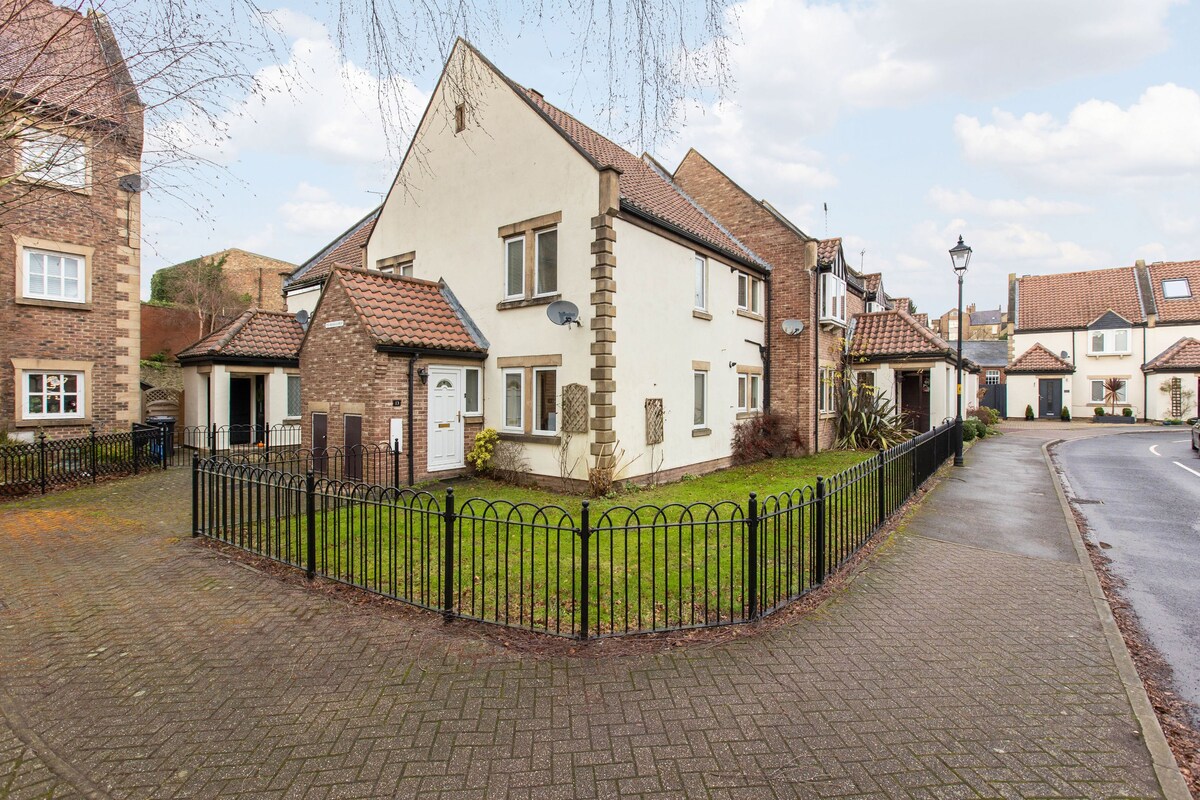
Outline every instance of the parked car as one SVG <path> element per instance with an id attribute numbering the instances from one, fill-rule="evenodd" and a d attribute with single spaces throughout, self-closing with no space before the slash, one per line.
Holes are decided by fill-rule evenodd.
<path id="1" fill-rule="evenodd" d="M 1191 432 L 1191 445 L 1193 450 L 1197 451 L 1197 455 L 1200 456 L 1200 421 L 1198 421 L 1192 425 Z"/>

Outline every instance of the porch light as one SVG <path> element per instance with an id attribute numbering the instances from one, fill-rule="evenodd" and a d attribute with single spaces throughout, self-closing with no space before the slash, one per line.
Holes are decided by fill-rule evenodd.
<path id="1" fill-rule="evenodd" d="M 422 384 L 425 385 L 428 379 L 428 371 L 426 367 L 423 366 L 417 369 L 417 374 Z"/>
<path id="2" fill-rule="evenodd" d="M 949 252 L 952 260 L 953 270 L 960 278 L 967 269 L 972 253 L 972 248 L 965 244 L 961 235 L 959 235 L 957 244 Z"/>

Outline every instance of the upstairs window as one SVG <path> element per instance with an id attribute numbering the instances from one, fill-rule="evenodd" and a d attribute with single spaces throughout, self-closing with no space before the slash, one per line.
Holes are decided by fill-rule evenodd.
<path id="1" fill-rule="evenodd" d="M 379 270 L 383 274 L 398 275 L 406 277 L 412 277 L 415 264 L 411 261 L 380 267 Z"/>
<path id="2" fill-rule="evenodd" d="M 512 299 L 524 297 L 525 291 L 524 281 L 525 269 L 525 240 L 523 235 L 505 240 L 504 244 L 505 262 L 505 297 Z"/>
<path id="3" fill-rule="evenodd" d="M 696 255 L 694 262 L 694 308 L 702 311 L 707 310 L 707 260 L 704 256 Z"/>
<path id="4" fill-rule="evenodd" d="M 25 263 L 24 286 L 24 296 L 28 298 L 82 303 L 86 301 L 86 295 L 84 282 L 86 265 L 83 257 L 77 255 L 26 248 L 24 252 Z"/>
<path id="5" fill-rule="evenodd" d="M 38 183 L 55 185 L 75 189 L 85 188 L 87 181 L 87 170 L 85 146 L 78 140 L 59 134 L 52 134 L 36 129 L 27 129 L 20 145 L 20 176 L 26 180 Z"/>
<path id="6" fill-rule="evenodd" d="M 762 281 L 758 278 L 745 273 L 738 272 L 738 309 L 755 314 L 762 314 Z"/>
<path id="7" fill-rule="evenodd" d="M 535 237 L 536 245 L 536 269 L 535 282 L 537 295 L 543 295 L 554 294 L 558 292 L 557 277 L 557 229 L 550 229 L 536 233 Z"/>
<path id="8" fill-rule="evenodd" d="M 1130 329 L 1113 329 L 1107 330 L 1090 331 L 1088 340 L 1089 344 L 1088 351 L 1089 355 L 1121 355 L 1130 353 Z"/>
<path id="9" fill-rule="evenodd" d="M 820 283 L 821 291 L 821 320 L 845 324 L 846 320 L 846 281 L 833 271 L 822 274 Z"/>
<path id="10" fill-rule="evenodd" d="M 1168 279 L 1162 281 L 1162 291 L 1165 299 L 1183 299 L 1190 298 L 1192 295 L 1189 282 L 1187 278 L 1181 278 L 1177 279 Z"/>

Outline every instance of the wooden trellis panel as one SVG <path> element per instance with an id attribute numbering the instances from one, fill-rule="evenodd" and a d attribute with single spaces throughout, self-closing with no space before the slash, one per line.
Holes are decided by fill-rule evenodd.
<path id="1" fill-rule="evenodd" d="M 651 445 L 663 443 L 664 435 L 664 413 L 663 400 L 659 398 L 650 398 L 645 401 L 646 433 L 646 443 Z"/>
<path id="2" fill-rule="evenodd" d="M 588 428 L 588 392 L 587 387 L 581 384 L 569 384 L 563 387 L 562 396 L 562 430 L 567 433 L 586 433 Z"/>

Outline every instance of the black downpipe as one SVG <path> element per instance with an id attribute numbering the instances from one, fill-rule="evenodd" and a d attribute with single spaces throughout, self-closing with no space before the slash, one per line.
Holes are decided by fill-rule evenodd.
<path id="1" fill-rule="evenodd" d="M 412 486 L 415 482 L 414 461 L 414 396 L 415 362 L 417 355 L 413 354 L 409 356 L 407 381 L 408 385 L 408 440 L 407 453 L 408 485 Z"/>
<path id="2" fill-rule="evenodd" d="M 1143 371 L 1143 422 L 1148 422 L 1148 375 Z M 1147 328 L 1143 326 L 1143 355 L 1142 364 L 1147 363 L 1147 345 L 1146 341 L 1147 333 Z"/>
<path id="3" fill-rule="evenodd" d="M 820 411 L 819 394 L 822 388 L 820 382 L 819 322 L 820 304 L 820 271 L 819 266 L 814 269 L 813 276 L 814 282 L 813 303 L 810 310 L 812 318 L 810 328 L 813 340 L 813 352 L 814 386 L 818 394 L 812 398 L 814 432 L 813 449 L 814 454 L 820 452 L 819 440 L 820 428 Z"/>
<path id="4" fill-rule="evenodd" d="M 766 322 L 765 343 L 760 349 L 760 353 L 763 363 L 763 408 L 766 413 L 771 412 L 771 350 L 772 328 L 772 306 L 771 302 L 773 274 L 770 274 L 764 282 L 766 295 L 765 300 Z"/>

